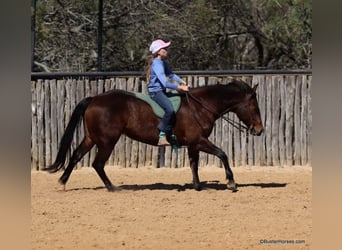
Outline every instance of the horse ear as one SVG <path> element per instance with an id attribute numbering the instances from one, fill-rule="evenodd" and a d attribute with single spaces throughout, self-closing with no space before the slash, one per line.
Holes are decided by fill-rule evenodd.
<path id="1" fill-rule="evenodd" d="M 252 86 L 254 87 L 252 88 L 254 93 L 255 93 L 258 86 L 258 84 L 254 85 L 256 86 Z"/>

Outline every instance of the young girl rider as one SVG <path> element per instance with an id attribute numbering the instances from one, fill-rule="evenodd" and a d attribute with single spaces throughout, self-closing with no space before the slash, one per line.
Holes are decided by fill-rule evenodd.
<path id="1" fill-rule="evenodd" d="M 151 98 L 157 103 L 161 106 L 165 113 L 158 127 L 160 131 L 158 145 L 161 146 L 166 146 L 171 144 L 167 140 L 167 136 L 171 136 L 175 120 L 175 112 L 171 102 L 166 95 L 166 89 L 171 89 L 181 91 L 188 91 L 189 89 L 185 81 L 175 74 L 174 74 L 165 60 L 168 54 L 168 48 L 172 42 L 165 42 L 159 39 L 152 42 L 149 49 L 153 56 L 148 60 L 147 65 L 145 69 L 147 79 L 148 87 L 148 92 Z M 168 77 L 176 83 L 169 82 L 167 78 Z"/>

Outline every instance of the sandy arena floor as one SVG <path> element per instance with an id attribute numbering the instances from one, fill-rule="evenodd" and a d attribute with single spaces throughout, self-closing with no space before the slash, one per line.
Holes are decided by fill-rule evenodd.
<path id="1" fill-rule="evenodd" d="M 93 168 L 83 168 L 73 171 L 64 191 L 58 180 L 62 173 L 51 174 L 34 170 L 31 175 L 31 249 L 45 249 L 49 250 L 60 249 L 170 249 L 280 249 L 310 249 L 312 245 L 312 167 L 234 167 L 235 180 L 239 185 L 239 191 L 235 193 L 225 189 L 224 169 L 214 167 L 200 168 L 199 173 L 203 188 L 200 192 L 193 190 L 191 184 L 192 176 L 189 168 L 174 169 L 166 168 L 157 169 L 148 167 L 136 169 L 106 166 L 106 171 L 113 184 L 122 189 L 112 193 L 107 191 Z"/>

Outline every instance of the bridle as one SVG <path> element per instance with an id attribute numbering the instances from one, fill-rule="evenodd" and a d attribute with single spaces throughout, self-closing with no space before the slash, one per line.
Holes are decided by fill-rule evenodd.
<path id="1" fill-rule="evenodd" d="M 205 109 L 216 116 L 220 117 L 226 121 L 234 127 L 238 129 L 242 132 L 244 132 L 248 131 L 249 128 L 239 122 L 237 122 L 232 119 L 224 117 L 223 115 L 227 113 L 231 110 L 236 106 L 239 104 L 236 104 L 228 108 L 221 113 L 218 113 L 214 111 L 213 110 L 209 105 L 204 103 L 193 95 L 188 91 L 189 92 L 185 92 L 186 97 L 188 104 L 192 111 L 192 113 L 195 119 L 201 128 L 204 129 L 200 121 L 197 113 L 194 107 L 190 104 L 189 97 L 189 96 L 195 101 L 198 103 Z"/>

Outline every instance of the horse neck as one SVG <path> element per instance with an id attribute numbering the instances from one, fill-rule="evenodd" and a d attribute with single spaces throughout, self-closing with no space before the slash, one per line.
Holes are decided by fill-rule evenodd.
<path id="1" fill-rule="evenodd" d="M 220 116 L 227 112 L 241 101 L 245 94 L 239 91 L 233 89 L 228 86 L 220 85 L 214 85 L 216 86 L 211 86 L 207 88 L 199 89 L 198 93 L 193 94 L 200 100 L 201 100 L 202 104 L 208 106 L 212 112 L 219 116 Z"/>

